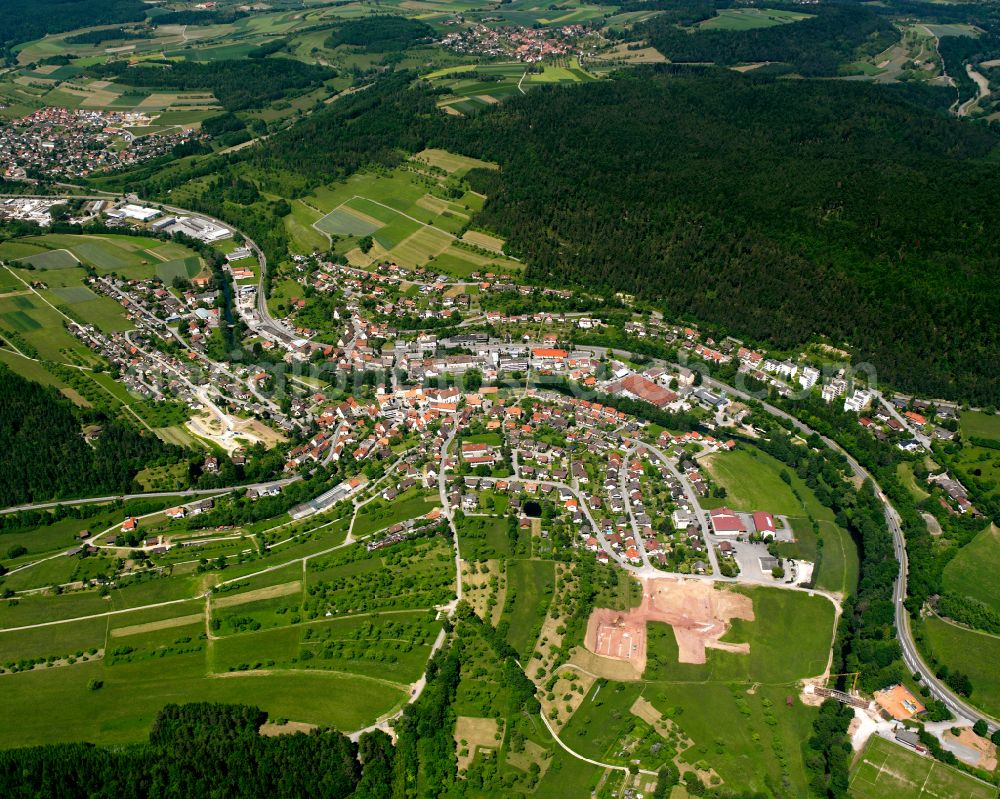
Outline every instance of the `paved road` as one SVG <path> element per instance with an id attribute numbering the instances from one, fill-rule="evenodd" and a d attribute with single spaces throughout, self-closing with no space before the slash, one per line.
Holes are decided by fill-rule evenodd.
<path id="1" fill-rule="evenodd" d="M 457 422 L 453 421 L 454 426 L 442 445 L 440 459 L 438 466 L 438 479 L 439 495 L 442 508 L 442 513 L 449 525 L 454 542 L 456 571 L 456 599 L 448 607 L 449 615 L 453 612 L 458 603 L 463 599 L 463 593 L 461 567 L 461 556 L 458 532 L 454 520 L 454 512 L 448 499 L 444 465 L 451 445 L 457 436 L 458 428 Z"/>
<path id="2" fill-rule="evenodd" d="M 924 660 L 913 638 L 909 615 L 905 605 L 908 568 L 905 537 L 898 512 L 893 507 L 873 476 L 854 458 L 835 441 L 822 435 L 792 415 L 756 397 L 714 378 L 703 376 L 703 385 L 708 388 L 725 392 L 727 396 L 756 401 L 770 414 L 788 421 L 805 436 L 817 435 L 828 448 L 843 455 L 854 475 L 863 480 L 870 480 L 883 507 L 887 525 L 893 536 L 894 549 L 899 566 L 894 590 L 895 622 L 904 662 L 909 670 L 920 673 L 934 698 L 943 702 L 960 721 L 984 718 L 992 730 L 1000 729 L 1000 721 L 969 704 L 934 676 L 934 672 Z M 680 365 L 653 358 L 650 364 L 676 368 Z M 618 349 L 611 349 L 614 357 L 630 358 L 633 353 Z M 602 355 L 608 348 L 583 346 L 578 348 Z"/>
<path id="3" fill-rule="evenodd" d="M 892 533 L 896 555 L 900 565 L 894 592 L 897 635 L 899 639 L 907 667 L 921 674 L 933 696 L 943 702 L 961 720 L 984 718 L 992 729 L 1000 728 L 1000 721 L 987 715 L 968 704 L 933 676 L 933 672 L 924 661 L 913 639 L 908 612 L 905 607 L 907 566 L 905 539 L 898 515 L 872 475 L 836 442 L 824 436 L 819 435 L 826 446 L 844 456 L 854 474 L 864 480 L 870 480 L 875 487 L 884 510 L 887 524 Z M 745 400 L 757 400 L 769 414 L 785 419 L 807 436 L 818 433 L 793 416 L 736 388 L 705 375 L 703 382 L 705 386 Z M 260 269 L 257 303 L 261 321 L 274 335 L 287 341 L 291 336 L 269 315 L 263 290 L 267 266 L 265 256 L 254 241 L 244 236 L 246 243 L 257 256 Z M 8 513 L 20 509 L 100 501 L 91 499 L 51 503 L 4 510 L 0 513 Z M 149 205 L 176 213 L 191 214 L 196 212 L 150 201 L 145 201 Z M 605 347 L 581 346 L 577 349 L 592 351 L 599 356 L 608 351 Z M 611 348 L 611 353 L 617 357 L 632 358 L 633 352 Z M 231 225 L 201 212 L 197 214 L 229 229 L 235 229 Z M 653 358 L 650 363 L 676 367 L 680 365 Z M 116 196 L 105 192 L 97 192 L 95 199 Z M 454 531 L 454 525 L 450 515 L 445 513 Z M 442 493 L 444 489 L 442 474 L 439 478 Z M 461 594 L 460 578 L 457 591 Z M 155 494 L 133 496 L 158 496 Z"/>
<path id="4" fill-rule="evenodd" d="M 708 515 L 699 502 L 697 493 L 693 488 L 686 476 L 680 472 L 664 452 L 654 445 L 642 442 L 642 446 L 656 456 L 680 482 L 688 500 L 694 510 L 702 531 L 702 537 L 706 545 L 706 552 L 714 575 L 722 577 L 714 544 L 710 538 L 710 528 Z"/>
<path id="5" fill-rule="evenodd" d="M 110 502 L 118 500 L 126 501 L 136 499 L 191 496 L 201 496 L 223 494 L 231 491 L 265 487 L 275 485 L 284 486 L 300 480 L 301 476 L 295 476 L 278 480 L 241 484 L 222 488 L 206 489 L 191 489 L 172 491 L 139 493 L 52 501 L 46 502 L 27 504 L 0 509 L 0 515 L 14 513 L 26 510 L 37 510 L 53 508 L 59 506 L 67 506 Z"/>

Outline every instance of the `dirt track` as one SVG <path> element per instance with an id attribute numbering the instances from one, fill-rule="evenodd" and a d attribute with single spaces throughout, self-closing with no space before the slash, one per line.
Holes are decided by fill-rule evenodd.
<path id="1" fill-rule="evenodd" d="M 601 657 L 628 662 L 641 676 L 646 666 L 646 623 L 651 620 L 671 625 L 677 641 L 679 663 L 706 663 L 706 648 L 713 648 L 745 654 L 749 652 L 749 644 L 730 643 L 719 640 L 729 628 L 731 619 L 736 618 L 752 621 L 754 617 L 751 597 L 731 591 L 716 589 L 710 582 L 662 578 L 643 581 L 643 600 L 639 607 L 626 612 L 596 608 L 589 619 L 585 645 L 589 651 Z"/>

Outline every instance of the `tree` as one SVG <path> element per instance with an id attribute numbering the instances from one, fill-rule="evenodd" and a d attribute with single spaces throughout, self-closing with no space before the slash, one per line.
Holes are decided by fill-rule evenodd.
<path id="1" fill-rule="evenodd" d="M 988 724 L 984 719 L 978 719 L 973 726 L 973 732 L 980 737 L 986 737 L 989 732 Z"/>
<path id="2" fill-rule="evenodd" d="M 653 799 L 667 799 L 670 795 L 674 786 L 678 784 L 680 776 L 678 770 L 671 763 L 661 768 L 658 774 L 656 788 L 653 795 Z"/>

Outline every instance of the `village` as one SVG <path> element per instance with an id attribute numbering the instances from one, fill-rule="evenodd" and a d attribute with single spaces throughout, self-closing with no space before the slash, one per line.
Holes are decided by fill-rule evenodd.
<path id="1" fill-rule="evenodd" d="M 190 130 L 156 133 L 135 133 L 152 124 L 152 120 L 145 114 L 129 111 L 110 111 L 46 107 L 4 125 L 0 143 L 0 175 L 9 180 L 43 177 L 75 178 L 86 176 L 98 170 L 117 170 L 170 153 L 176 145 L 198 138 L 198 134 Z"/>
<path id="2" fill-rule="evenodd" d="M 491 27 L 485 24 L 476 24 L 467 28 L 446 34 L 440 42 L 443 46 L 458 53 L 499 58 L 513 58 L 528 64 L 538 63 L 548 59 L 580 54 L 579 40 L 587 35 L 588 29 L 581 24 L 572 24 L 549 28 L 532 28 L 520 26 Z"/>

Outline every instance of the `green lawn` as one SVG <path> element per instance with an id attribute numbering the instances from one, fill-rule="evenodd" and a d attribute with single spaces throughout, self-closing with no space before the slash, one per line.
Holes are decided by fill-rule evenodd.
<path id="1" fill-rule="evenodd" d="M 285 227 L 297 252 L 309 254 L 316 250 L 322 250 L 327 248 L 329 244 L 328 238 L 313 225 L 320 220 L 322 214 L 306 205 L 300 200 L 293 200 L 291 204 L 292 212 L 283 219 Z"/>
<path id="2" fill-rule="evenodd" d="M 710 498 L 702 501 L 706 507 L 728 506 L 741 511 L 763 510 L 778 515 L 788 516 L 796 542 L 779 544 L 782 556 L 800 558 L 819 564 L 814 578 L 817 587 L 846 594 L 855 591 L 858 574 L 858 550 L 847 531 L 837 525 L 832 511 L 820 503 L 813 492 L 798 475 L 774 458 L 754 448 L 741 447 L 730 453 L 718 453 L 699 462 L 716 482 L 727 490 L 725 499 Z M 818 558 L 820 536 L 823 541 L 822 559 Z M 790 478 L 787 484 L 781 477 L 782 471 Z M 819 531 L 813 529 L 814 519 Z"/>
<path id="3" fill-rule="evenodd" d="M 811 15 L 782 10 L 763 8 L 734 8 L 718 10 L 717 15 L 697 25 L 698 30 L 715 30 L 738 31 L 777 26 L 809 18 Z"/>
<path id="4" fill-rule="evenodd" d="M 533 649 L 541 626 L 552 598 L 555 575 L 552 561 L 512 560 L 507 563 L 507 589 L 506 602 L 501 622 L 507 621 L 509 625 L 507 640 L 523 657 L 527 657 Z"/>
<path id="5" fill-rule="evenodd" d="M 481 561 L 511 555 L 507 520 L 503 518 L 485 517 L 470 517 L 456 521 L 462 558 L 471 561 Z"/>
<path id="6" fill-rule="evenodd" d="M 853 765 L 850 776 L 850 795 L 855 799 L 935 799 L 951 796 L 955 799 L 995 799 L 997 792 L 995 787 L 990 787 L 955 769 L 878 736 L 872 736 L 860 757 Z"/>
<path id="7" fill-rule="evenodd" d="M 791 486 L 780 478 L 781 471 L 790 471 L 777 460 L 756 449 L 741 447 L 729 453 L 717 453 L 701 461 L 716 482 L 726 489 L 727 495 L 722 503 L 738 511 L 753 511 L 764 510 L 776 515 L 800 515 L 803 510 L 803 503 L 793 495 Z"/>
<path id="8" fill-rule="evenodd" d="M 963 672 L 969 676 L 973 687 L 971 702 L 993 716 L 1000 716 L 1000 672 L 996 669 L 1000 660 L 1000 637 L 961 628 L 934 617 L 929 617 L 924 622 L 926 642 L 934 656 L 951 670 Z"/>
<path id="9" fill-rule="evenodd" d="M 1000 440 L 1000 414 L 990 414 L 974 411 L 962 411 L 960 418 L 960 428 L 963 435 Z"/>
<path id="10" fill-rule="evenodd" d="M 944 569 L 944 584 L 946 591 L 963 596 L 967 596 L 991 606 L 1000 612 L 1000 531 L 994 525 L 990 525 L 957 553 Z"/>
<path id="11" fill-rule="evenodd" d="M 50 270 L 76 267 L 79 264 L 76 258 L 70 251 L 59 249 L 44 252 L 24 258 L 19 261 L 20 264 L 29 265 L 37 270 Z"/>
<path id="12" fill-rule="evenodd" d="M 709 650 L 706 665 L 678 664 L 676 641 L 669 626 L 649 624 L 649 650 L 645 678 L 637 683 L 596 683 L 564 729 L 562 739 L 585 756 L 600 760 L 615 756 L 620 742 L 631 727 L 630 706 L 639 695 L 670 719 L 693 743 L 681 753 L 680 760 L 690 764 L 705 763 L 716 771 L 730 790 L 769 793 L 775 785 L 784 784 L 783 796 L 806 796 L 805 746 L 816 711 L 798 702 L 799 679 L 821 673 L 826 665 L 833 632 L 834 613 L 831 603 L 820 597 L 773 588 L 756 588 L 745 591 L 754 599 L 755 622 L 737 622 L 723 640 L 750 642 L 750 655 Z"/>
<path id="13" fill-rule="evenodd" d="M 926 498 L 930 494 L 919 486 L 914 475 L 912 465 L 908 462 L 902 462 L 897 465 L 896 472 L 899 479 L 912 495 L 915 501 L 919 502 Z"/>
<path id="14" fill-rule="evenodd" d="M 826 598 L 803 592 L 761 587 L 740 589 L 753 599 L 755 621 L 735 619 L 722 641 L 751 644 L 749 655 L 709 649 L 706 664 L 678 664 L 676 640 L 669 625 L 656 623 L 649 626 L 646 680 L 661 682 L 709 681 L 716 682 L 760 682 L 770 684 L 794 684 L 798 679 L 821 674 L 826 667 L 833 634 L 834 608 Z"/>

